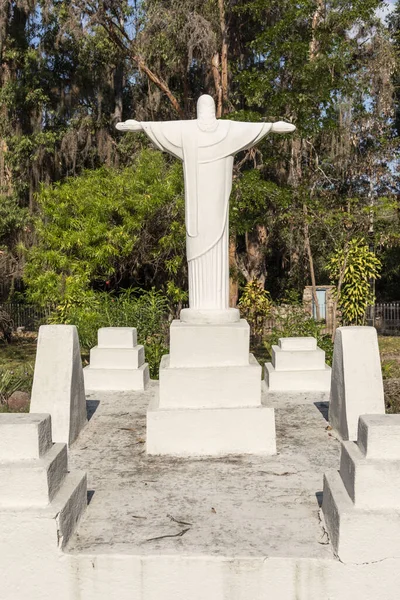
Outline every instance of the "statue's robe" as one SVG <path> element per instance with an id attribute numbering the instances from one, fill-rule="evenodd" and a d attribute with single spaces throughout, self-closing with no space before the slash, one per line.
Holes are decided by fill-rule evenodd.
<path id="1" fill-rule="evenodd" d="M 141 123 L 143 130 L 158 148 L 169 153 L 183 161 L 185 184 L 185 212 L 187 257 L 189 269 L 189 293 L 190 307 L 197 309 L 224 309 L 229 307 L 229 259 L 228 255 L 229 233 L 228 219 L 234 157 L 235 154 L 254 145 L 271 130 L 272 123 L 251 123 L 220 120 L 215 131 L 204 131 L 199 127 L 197 119 L 192 121 L 146 122 Z"/>

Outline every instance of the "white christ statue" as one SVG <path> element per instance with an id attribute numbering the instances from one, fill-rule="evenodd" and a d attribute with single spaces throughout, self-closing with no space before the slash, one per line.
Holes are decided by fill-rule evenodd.
<path id="1" fill-rule="evenodd" d="M 144 131 L 160 151 L 167 152 L 183 161 L 185 188 L 185 206 L 186 244 L 189 279 L 189 299 L 190 313 L 197 313 L 219 315 L 231 313 L 233 320 L 237 319 L 235 314 L 239 311 L 229 311 L 229 258 L 228 254 L 229 236 L 229 199 L 231 191 L 233 166 L 235 154 L 256 144 L 270 132 L 285 133 L 294 131 L 296 126 L 285 122 L 268 123 L 262 122 L 254 123 L 215 119 L 215 101 L 210 95 L 202 95 L 197 102 L 197 119 L 161 122 L 139 122 L 135 120 L 128 120 L 115 126 L 122 131 Z"/>

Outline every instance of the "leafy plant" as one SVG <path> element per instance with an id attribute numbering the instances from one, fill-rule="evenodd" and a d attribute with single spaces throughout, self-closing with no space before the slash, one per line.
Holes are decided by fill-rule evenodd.
<path id="1" fill-rule="evenodd" d="M 325 351 L 327 364 L 331 365 L 333 356 L 333 344 L 330 336 L 324 333 L 324 324 L 315 320 L 302 306 L 296 305 L 283 305 L 275 309 L 274 314 L 275 324 L 271 332 L 266 338 L 264 345 L 270 357 L 271 355 L 272 345 L 277 345 L 279 338 L 288 337 L 314 337 L 317 341 L 318 347 Z"/>
<path id="2" fill-rule="evenodd" d="M 7 400 L 15 391 L 20 390 L 23 385 L 23 377 L 21 377 L 19 373 L 17 374 L 12 371 L 7 369 L 8 370 L 0 370 L 0 404 L 7 404 Z"/>
<path id="3" fill-rule="evenodd" d="M 266 320 L 271 316 L 272 306 L 272 301 L 269 292 L 265 291 L 257 279 L 254 279 L 246 284 L 244 291 L 239 301 L 239 306 L 242 316 L 249 322 L 252 334 L 256 340 L 260 338 L 264 331 Z"/>
<path id="4" fill-rule="evenodd" d="M 327 267 L 331 280 L 336 286 L 336 297 L 338 306 L 341 311 L 343 322 L 347 324 L 365 324 L 366 308 L 374 302 L 374 295 L 371 288 L 371 281 L 380 276 L 381 262 L 369 249 L 364 239 L 353 239 L 343 248 L 337 250 L 330 259 Z"/>
<path id="5" fill-rule="evenodd" d="M 58 306 L 50 319 L 50 323 L 58 323 L 73 324 L 77 326 L 82 351 L 86 353 L 97 344 L 97 330 L 102 327 L 136 327 L 138 331 L 138 341 L 145 346 L 146 360 L 149 364 L 151 378 L 157 378 L 159 366 L 162 355 L 168 352 L 169 316 L 169 299 L 158 290 L 144 291 L 137 289 L 128 289 L 119 295 L 103 292 L 88 292 L 77 297 L 70 297 Z"/>

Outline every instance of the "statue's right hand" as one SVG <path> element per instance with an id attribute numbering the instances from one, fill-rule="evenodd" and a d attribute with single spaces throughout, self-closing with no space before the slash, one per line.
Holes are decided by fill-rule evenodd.
<path id="1" fill-rule="evenodd" d="M 116 128 L 121 131 L 140 131 L 142 130 L 142 126 L 140 122 L 132 119 L 124 122 L 120 122 L 116 124 Z"/>

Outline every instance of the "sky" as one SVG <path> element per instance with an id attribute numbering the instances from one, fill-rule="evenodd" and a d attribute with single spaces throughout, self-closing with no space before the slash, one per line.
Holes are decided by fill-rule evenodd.
<path id="1" fill-rule="evenodd" d="M 383 19 L 394 9 L 396 0 L 386 0 L 385 4 L 382 8 L 378 9 L 377 14 Z"/>

